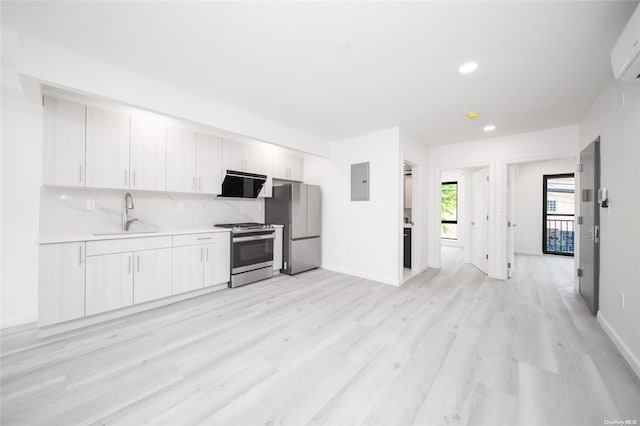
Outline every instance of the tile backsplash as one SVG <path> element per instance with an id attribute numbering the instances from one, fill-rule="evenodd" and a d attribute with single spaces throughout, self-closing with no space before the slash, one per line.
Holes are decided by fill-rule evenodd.
<path id="1" fill-rule="evenodd" d="M 264 222 L 264 199 L 241 200 L 237 199 L 223 199 L 208 195 L 131 191 L 135 208 L 129 212 L 130 218 L 140 219 L 131 225 L 131 231 L 158 230 L 175 230 L 208 227 L 218 223 L 249 222 Z M 40 204 L 40 235 L 48 235 L 116 232 L 121 230 L 121 218 L 126 191 L 115 190 L 46 188 L 42 187 L 41 191 Z"/>

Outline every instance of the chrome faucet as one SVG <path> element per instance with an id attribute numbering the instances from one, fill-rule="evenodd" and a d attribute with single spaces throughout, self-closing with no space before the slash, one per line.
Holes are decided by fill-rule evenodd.
<path id="1" fill-rule="evenodd" d="M 134 205 L 131 193 L 126 193 L 124 207 L 122 215 L 122 232 L 128 232 L 131 224 L 139 219 L 133 218 L 128 220 L 128 212 L 130 209 L 134 209 Z"/>

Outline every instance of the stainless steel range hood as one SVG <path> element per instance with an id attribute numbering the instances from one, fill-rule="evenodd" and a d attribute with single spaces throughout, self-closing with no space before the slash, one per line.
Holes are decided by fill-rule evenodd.
<path id="1" fill-rule="evenodd" d="M 222 193 L 219 197 L 244 198 L 257 198 L 267 179 L 266 175 L 255 174 L 251 173 L 229 170 L 227 170 L 222 184 Z"/>

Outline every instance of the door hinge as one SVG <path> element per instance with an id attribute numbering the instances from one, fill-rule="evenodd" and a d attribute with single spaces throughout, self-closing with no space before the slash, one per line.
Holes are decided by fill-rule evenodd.
<path id="1" fill-rule="evenodd" d="M 489 176 L 488 177 L 487 175 L 486 180 L 489 181 Z"/>
<path id="2" fill-rule="evenodd" d="M 577 170 L 579 173 L 583 172 L 583 165 L 582 163 L 578 163 L 577 166 Z"/>
<path id="3" fill-rule="evenodd" d="M 489 220 L 489 215 L 486 215 L 486 220 Z"/>
<path id="4" fill-rule="evenodd" d="M 577 277 L 583 277 L 583 269 L 579 268 L 577 270 Z"/>
<path id="5" fill-rule="evenodd" d="M 488 254 L 486 254 L 486 258 L 488 261 L 489 257 Z"/>
<path id="6" fill-rule="evenodd" d="M 577 219 L 577 223 L 578 225 L 582 225 L 583 223 L 583 218 L 582 216 L 578 216 Z"/>
<path id="7" fill-rule="evenodd" d="M 510 270 L 511 266 L 511 264 L 509 261 L 508 263 L 508 267 Z"/>

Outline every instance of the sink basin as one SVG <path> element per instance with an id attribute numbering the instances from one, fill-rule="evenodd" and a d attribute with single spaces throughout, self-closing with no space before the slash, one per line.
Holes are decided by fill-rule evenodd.
<path id="1" fill-rule="evenodd" d="M 102 236 L 121 235 L 129 235 L 146 234 L 155 233 L 159 232 L 156 230 L 152 230 L 154 231 L 124 231 L 100 233 L 95 233 L 92 235 L 97 236 Z"/>

